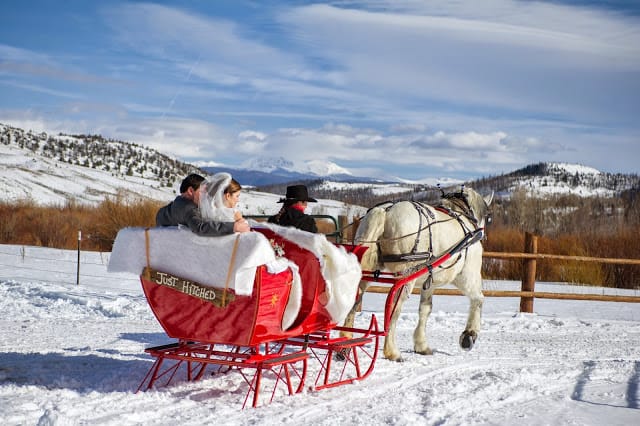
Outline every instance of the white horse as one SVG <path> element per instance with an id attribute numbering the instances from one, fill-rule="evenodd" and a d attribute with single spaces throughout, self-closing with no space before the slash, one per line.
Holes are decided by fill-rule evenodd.
<path id="1" fill-rule="evenodd" d="M 472 189 L 464 187 L 459 191 L 443 195 L 442 204 L 437 207 L 410 201 L 382 204 L 371 209 L 361 220 L 355 235 L 355 243 L 369 247 L 361 259 L 362 271 L 387 271 L 404 276 L 428 268 L 429 272 L 407 282 L 405 292 L 399 292 L 390 319 L 390 324 L 385 324 L 386 335 L 384 345 L 384 356 L 390 360 L 403 361 L 396 343 L 396 323 L 404 303 L 416 284 L 420 283 L 422 289 L 419 308 L 419 320 L 413 334 L 415 352 L 426 355 L 433 354 L 426 339 L 426 322 L 432 310 L 432 298 L 435 288 L 452 282 L 459 290 L 471 300 L 466 327 L 460 337 L 460 344 L 463 349 L 470 350 L 475 342 L 479 332 L 483 300 L 481 270 L 483 248 L 480 242 L 482 238 L 484 225 L 493 194 L 485 199 Z M 345 318 L 345 327 L 352 327 L 358 302 Z M 360 298 L 371 282 L 364 280 L 360 284 Z"/>

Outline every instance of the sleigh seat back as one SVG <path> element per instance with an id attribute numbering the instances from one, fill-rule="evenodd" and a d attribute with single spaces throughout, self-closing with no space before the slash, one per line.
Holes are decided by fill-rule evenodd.
<path id="1" fill-rule="evenodd" d="M 277 274 L 270 274 L 264 265 L 257 268 L 251 296 L 238 295 L 232 290 L 222 290 L 209 287 L 162 272 L 146 268 L 140 278 L 144 293 L 155 316 L 169 337 L 202 342 L 249 346 L 282 338 L 282 318 L 291 293 L 292 275 L 290 268 Z"/>

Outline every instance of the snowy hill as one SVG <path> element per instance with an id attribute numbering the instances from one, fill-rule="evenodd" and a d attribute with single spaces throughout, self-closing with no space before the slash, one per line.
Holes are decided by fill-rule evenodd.
<path id="1" fill-rule="evenodd" d="M 157 179 L 119 174 L 93 168 L 70 164 L 16 147 L 0 144 L 0 200 L 10 202 L 27 199 L 43 205 L 62 204 L 72 200 L 85 204 L 94 204 L 104 200 L 106 196 L 114 196 L 119 193 L 126 195 L 162 200 L 171 199 L 175 191 L 175 184 L 171 187 L 162 186 Z"/>
<path id="2" fill-rule="evenodd" d="M 63 202 L 72 198 L 80 202 L 93 202 L 103 200 L 105 195 L 116 193 L 118 189 L 149 198 L 164 198 L 163 194 L 173 194 L 185 174 L 200 170 L 193 166 L 176 160 L 149 148 L 126 142 L 111 140 L 95 135 L 49 135 L 45 133 L 36 133 L 0 124 L 0 147 L 2 155 L 0 162 L 3 167 L 2 182 L 5 189 L 2 199 L 17 199 L 29 196 L 42 203 Z"/>
<path id="3" fill-rule="evenodd" d="M 29 200 L 42 205 L 63 205 L 70 201 L 93 205 L 100 203 L 105 197 L 117 195 L 134 198 L 145 198 L 166 202 L 170 201 L 177 195 L 180 182 L 185 175 L 194 171 L 206 174 L 196 167 L 170 158 L 153 150 L 133 144 L 102 139 L 98 136 L 81 136 L 36 134 L 0 124 L 0 201 L 13 202 L 20 200 Z M 245 190 L 238 205 L 245 215 L 266 215 L 276 213 L 280 206 L 277 202 L 282 195 Z M 321 202 L 309 206 L 308 212 L 312 214 L 343 215 L 350 217 L 363 214 L 364 208 L 332 200 L 320 200 Z"/>
<path id="4" fill-rule="evenodd" d="M 634 174 L 606 173 L 584 165 L 551 162 L 534 164 L 504 175 L 480 179 L 470 184 L 478 189 L 491 189 L 502 195 L 507 195 L 518 190 L 524 190 L 533 196 L 566 195 L 575 195 L 583 197 L 599 196 L 604 197 L 612 197 L 620 195 L 624 191 L 640 188 L 640 175 Z"/>

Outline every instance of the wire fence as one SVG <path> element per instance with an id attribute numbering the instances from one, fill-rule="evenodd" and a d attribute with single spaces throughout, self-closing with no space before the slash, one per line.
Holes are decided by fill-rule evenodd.
<path id="1" fill-rule="evenodd" d="M 139 278 L 132 274 L 106 272 L 111 253 L 67 250 L 28 246 L 0 245 L 0 280 L 23 280 L 44 281 L 55 284 L 67 285 L 79 285 L 90 282 L 99 282 L 100 286 L 106 289 L 120 290 L 127 287 L 139 288 Z M 117 282 L 119 286 L 112 285 Z"/>

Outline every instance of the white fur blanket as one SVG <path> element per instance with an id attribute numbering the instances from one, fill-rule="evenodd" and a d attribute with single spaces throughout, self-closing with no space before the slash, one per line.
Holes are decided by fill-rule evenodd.
<path id="1" fill-rule="evenodd" d="M 149 228 L 150 264 L 152 268 L 212 287 L 224 288 L 235 240 L 239 237 L 234 266 L 229 285 L 238 295 L 251 295 L 256 268 L 261 265 L 266 265 L 270 273 L 278 273 L 291 266 L 294 277 L 290 298 L 282 323 L 283 329 L 287 329 L 294 321 L 301 305 L 302 285 L 297 266 L 292 262 L 277 256 L 266 237 L 258 232 L 253 232 L 216 237 L 201 237 L 182 227 Z M 321 271 L 327 287 L 328 300 L 325 308 L 335 323 L 341 323 L 353 305 L 361 275 L 361 269 L 356 257 L 342 248 L 330 243 L 323 234 L 314 234 L 287 227 L 250 221 L 253 227 L 266 227 L 315 254 L 321 264 Z M 107 271 L 140 274 L 146 265 L 145 228 L 124 228 L 117 234 Z"/>
<path id="2" fill-rule="evenodd" d="M 257 266 L 266 265 L 269 273 L 279 273 L 291 266 L 293 278 L 289 300 L 284 313 L 281 325 L 285 330 L 294 323 L 301 306 L 302 293 L 301 280 L 296 264 L 282 258 L 277 258 L 268 240 L 261 234 L 254 232 L 216 237 L 208 237 L 198 236 L 185 227 L 157 227 L 149 229 L 149 260 L 151 268 L 208 286 L 218 288 L 225 288 L 231 258 L 236 237 L 238 237 L 238 244 L 228 288 L 233 289 L 237 295 L 251 295 Z M 125 272 L 140 274 L 147 263 L 146 255 L 145 228 L 129 227 L 119 231 L 115 240 L 108 267 L 108 272 Z"/>
<path id="3" fill-rule="evenodd" d="M 329 297 L 325 308 L 336 323 L 341 324 L 354 304 L 362 274 L 361 268 L 357 258 L 353 253 L 349 253 L 342 247 L 329 242 L 323 234 L 314 234 L 291 227 L 286 227 L 264 222 L 251 222 L 252 228 L 265 227 L 315 254 L 319 261 L 322 275 L 326 283 L 326 290 Z"/>

